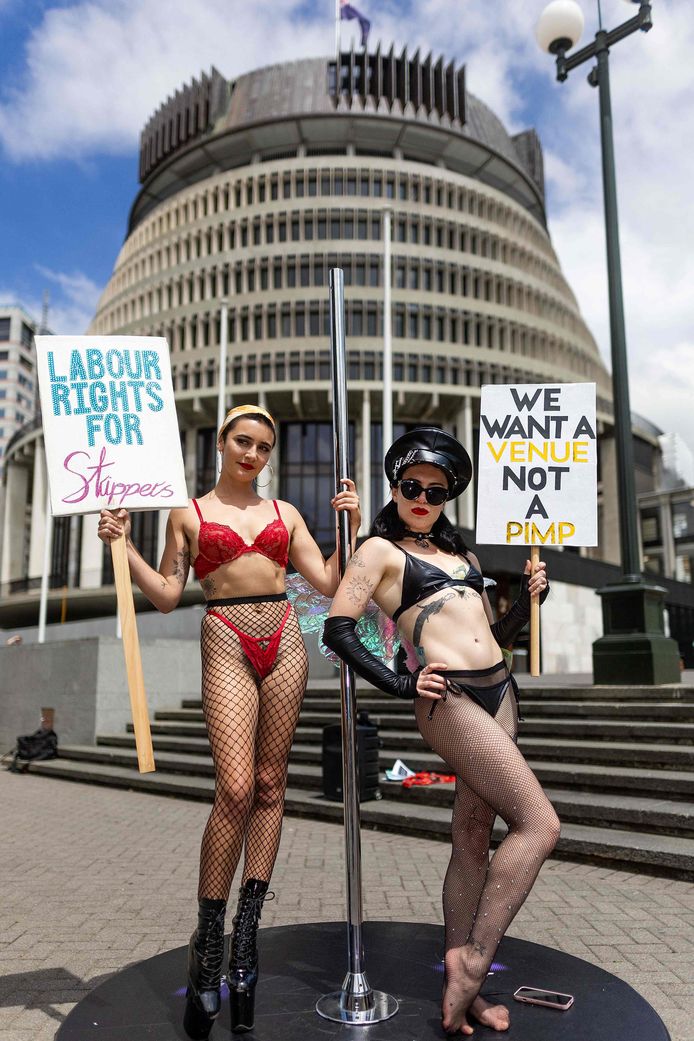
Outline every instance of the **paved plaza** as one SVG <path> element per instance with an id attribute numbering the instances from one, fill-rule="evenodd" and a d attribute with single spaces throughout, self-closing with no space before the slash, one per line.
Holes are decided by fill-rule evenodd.
<path id="1" fill-rule="evenodd" d="M 198 847 L 210 805 L 0 771 L 1 834 L 0 987 L 0 1041 L 49 1041 L 76 1002 L 108 976 L 132 963 L 186 943 L 195 922 Z M 694 1041 L 694 887 L 687 883 L 580 864 L 549 861 L 509 934 L 557 948 L 603 967 L 633 985 L 658 1010 L 675 1041 Z M 277 897 L 264 908 L 263 927 L 344 918 L 343 830 L 337 825 L 288 818 L 272 884 Z M 365 916 L 372 919 L 441 922 L 440 892 L 448 851 L 444 843 L 365 831 L 362 836 Z M 366 964 L 374 984 L 378 969 Z M 337 987 L 344 967 L 336 969 Z"/>

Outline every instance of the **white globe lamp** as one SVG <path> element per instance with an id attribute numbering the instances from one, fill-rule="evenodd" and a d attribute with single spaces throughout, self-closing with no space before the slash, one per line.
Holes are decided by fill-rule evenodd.
<path id="1" fill-rule="evenodd" d="M 541 14 L 535 29 L 536 37 L 541 48 L 549 53 L 556 54 L 567 51 L 576 45 L 580 39 L 584 28 L 584 16 L 580 5 L 574 0 L 552 0 Z"/>

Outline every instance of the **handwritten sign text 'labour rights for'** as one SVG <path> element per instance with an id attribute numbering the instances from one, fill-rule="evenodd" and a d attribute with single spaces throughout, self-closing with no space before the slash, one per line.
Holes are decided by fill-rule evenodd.
<path id="1" fill-rule="evenodd" d="M 58 515 L 94 512 L 104 508 L 152 509 L 186 505 L 188 501 L 171 377 L 168 345 L 163 338 L 138 337 L 40 336 L 36 340 L 39 384 L 52 513 Z"/>
<path id="2" fill-rule="evenodd" d="M 540 546 L 592 546 L 597 544 L 597 476 L 595 383 L 580 384 L 487 386 L 482 388 L 480 428 L 477 541 L 483 543 Z"/>

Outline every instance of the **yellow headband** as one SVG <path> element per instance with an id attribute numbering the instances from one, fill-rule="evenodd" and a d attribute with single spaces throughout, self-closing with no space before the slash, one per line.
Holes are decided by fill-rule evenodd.
<path id="1" fill-rule="evenodd" d="M 244 404 L 232 408 L 227 414 L 218 432 L 218 439 L 221 437 L 226 429 L 233 420 L 243 415 L 252 414 L 258 414 L 267 419 L 274 432 L 276 428 L 274 419 L 268 411 L 259 405 Z"/>

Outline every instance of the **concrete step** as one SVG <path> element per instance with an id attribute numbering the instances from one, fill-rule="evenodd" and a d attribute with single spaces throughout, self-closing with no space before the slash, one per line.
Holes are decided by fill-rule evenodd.
<path id="1" fill-rule="evenodd" d="M 540 719 L 545 717 L 560 718 L 631 720 L 674 722 L 678 721 L 694 723 L 694 703 L 668 702 L 603 702 L 545 701 L 523 697 L 521 705 L 522 713 L 526 720 Z M 368 711 L 371 717 L 389 721 L 396 719 L 411 719 L 413 715 L 412 709 L 401 701 L 391 698 L 373 698 L 360 696 L 357 700 L 358 709 Z M 340 714 L 340 698 L 325 698 L 314 698 L 305 702 L 302 712 L 302 720 L 308 715 L 328 713 L 332 718 Z M 202 710 L 198 709 L 200 714 L 197 718 L 202 719 Z"/>
<path id="2" fill-rule="evenodd" d="M 634 707 L 628 705 L 623 713 L 618 706 L 612 707 L 609 714 L 605 711 L 592 713 L 586 704 L 569 706 L 575 711 L 563 713 L 563 706 L 556 702 L 550 707 L 530 705 L 521 702 L 522 731 L 527 734 L 560 733 L 567 732 L 578 737 L 605 736 L 605 740 L 611 740 L 613 736 L 646 741 L 657 740 L 662 737 L 669 741 L 685 744 L 694 743 L 694 706 L 677 705 L 672 708 L 661 706 L 662 712 L 648 709 L 638 714 L 628 710 Z M 384 712 L 380 706 L 373 706 L 367 709 L 369 720 L 384 730 L 417 729 L 413 712 Z M 340 722 L 339 705 L 317 710 L 312 703 L 303 707 L 300 719 L 301 726 L 321 728 L 332 722 Z M 364 710 L 365 706 L 358 702 L 358 710 Z M 187 719 L 194 721 L 194 712 Z M 171 714 L 166 714 L 166 718 L 176 718 Z M 608 705 L 599 707 L 606 710 Z"/>
<path id="3" fill-rule="evenodd" d="M 178 752 L 182 751 L 194 755 L 198 754 L 210 755 L 210 747 L 207 737 L 189 737 L 163 736 L 152 734 L 152 744 L 155 752 Z M 126 734 L 98 735 L 96 741 L 97 747 L 105 746 L 123 748 L 135 748 L 135 741 L 131 730 Z"/>
<path id="4" fill-rule="evenodd" d="M 529 758 L 529 765 L 543 784 L 586 790 L 607 790 L 629 794 L 655 795 L 681 800 L 694 799 L 694 773 L 681 770 L 621 766 L 611 763 L 608 771 L 603 765 Z M 210 754 L 207 739 L 166 737 L 153 736 L 153 744 L 158 757 L 169 752 L 192 757 Z M 290 762 L 306 768 L 312 765 L 319 771 L 322 757 L 318 746 L 294 744 Z M 440 772 L 443 768 L 442 760 L 433 753 L 425 750 L 415 755 L 405 755 L 405 761 L 411 768 Z M 98 747 L 135 749 L 134 737 L 130 735 L 102 735 L 97 738 Z M 384 751 L 379 758 L 381 770 L 391 766 L 396 756 Z"/>
<path id="5" fill-rule="evenodd" d="M 559 739 L 549 740 L 520 736 L 519 746 L 528 760 L 540 759 L 593 764 L 607 764 L 611 766 L 646 767 L 661 766 L 678 770 L 694 769 L 694 749 L 676 745 L 649 745 L 638 743 L 571 741 Z M 417 770 L 441 770 L 441 759 L 428 749 L 418 734 L 400 732 L 386 736 L 382 731 L 381 736 L 384 742 L 379 758 L 384 767 L 392 765 L 395 758 L 405 759 L 411 768 Z M 320 762 L 322 752 L 320 742 L 313 739 L 311 733 L 299 728 L 291 754 L 296 760 Z"/>
<path id="6" fill-rule="evenodd" d="M 653 743 L 662 740 L 668 743 L 694 747 L 694 724 L 662 722 L 579 719 L 554 718 L 544 712 L 542 718 L 524 718 L 520 728 L 523 736 L 548 736 L 584 738 L 609 742 L 616 740 Z M 375 714 L 369 718 L 380 726 L 380 736 L 387 741 L 392 732 L 418 733 L 414 713 L 404 715 L 379 717 Z M 300 717 L 299 728 L 314 728 L 321 730 L 324 725 L 339 722 L 340 716 L 335 713 L 314 713 L 304 708 Z"/>
<path id="7" fill-rule="evenodd" d="M 628 830 L 684 836 L 694 840 L 694 803 L 684 802 L 663 798 L 650 798 L 611 793 L 577 791 L 546 786 L 544 790 L 562 822 L 574 822 L 593 827 L 623 828 Z M 435 805 L 452 807 L 455 793 L 453 783 L 408 788 L 382 780 L 381 788 L 384 799 L 415 805 Z"/>
<path id="8" fill-rule="evenodd" d="M 521 726 L 521 739 L 548 737 L 564 740 L 571 739 L 610 743 L 616 742 L 653 743 L 661 742 L 694 750 L 694 724 L 632 721 L 584 720 L 545 717 L 541 719 L 525 719 Z M 387 748 L 397 744 L 402 747 L 412 747 L 412 742 L 421 741 L 413 714 L 383 720 L 379 735 Z M 160 712 L 151 726 L 152 733 L 194 737 L 206 735 L 205 723 L 201 719 L 191 718 L 190 710 L 186 710 L 189 714 L 183 718 L 162 720 Z M 319 740 L 323 726 L 339 722 L 339 714 L 317 714 L 304 710 L 301 715 L 297 735 L 314 736 Z M 166 712 L 167 716 L 180 714 Z"/>
<path id="9" fill-rule="evenodd" d="M 669 703 L 694 706 L 694 687 L 681 685 L 641 686 L 624 687 L 618 686 L 551 686 L 531 679 L 525 674 L 520 674 L 515 676 L 519 684 L 523 701 L 571 703 L 591 702 L 612 705 L 616 703 L 633 702 L 655 705 Z M 340 701 L 340 682 L 336 679 L 309 679 L 305 699 L 307 703 L 323 699 Z M 403 703 L 382 693 L 371 685 L 357 678 L 357 695 L 359 703 L 372 699 L 402 710 Z M 202 705 L 199 695 L 193 694 L 182 701 L 182 709 L 201 709 Z"/>
<path id="10" fill-rule="evenodd" d="M 605 702 L 546 702 L 522 700 L 522 713 L 526 722 L 535 723 L 559 719 L 567 726 L 569 721 L 587 721 L 594 725 L 603 720 L 621 723 L 625 722 L 662 723 L 674 725 L 684 723 L 694 727 L 694 706 L 675 702 L 650 703 L 634 702 L 609 703 Z M 400 701 L 393 699 L 359 698 L 357 704 L 358 710 L 368 712 L 370 720 L 380 726 L 405 727 L 414 723 L 414 712 Z M 304 703 L 300 718 L 303 724 L 319 726 L 340 721 L 340 700 L 333 698 L 317 698 Z M 157 711 L 154 718 L 158 722 L 204 722 L 202 707 Z"/>
<path id="11" fill-rule="evenodd" d="M 596 859 L 618 866 L 640 867 L 694 879 L 694 839 L 664 835 L 646 834 L 612 828 L 599 828 L 570 823 L 564 825 L 556 851 L 558 855 Z M 43 776 L 122 787 L 142 791 L 212 801 L 214 784 L 213 778 L 181 775 L 158 770 L 149 774 L 141 774 L 128 767 L 59 759 L 30 764 L 29 771 Z M 420 805 L 388 799 L 363 803 L 360 817 L 364 826 L 449 841 L 450 833 L 450 808 L 442 806 Z M 342 822 L 342 804 L 325 800 L 321 795 L 292 787 L 286 791 L 286 814 Z M 497 842 L 503 835 L 503 828 L 494 828 Z"/>
<path id="12" fill-rule="evenodd" d="M 662 766 L 679 770 L 694 769 L 694 748 L 678 745 L 632 742 L 572 740 L 558 737 L 553 739 L 528 736 L 522 731 L 519 741 L 519 746 L 527 758 L 538 758 L 568 762 L 597 763 L 624 766 Z M 379 735 L 383 743 L 381 759 L 388 767 L 395 758 L 404 758 L 425 764 L 414 769 L 439 769 L 441 760 L 428 750 L 415 728 L 407 731 L 381 731 Z M 208 746 L 204 724 L 155 724 L 151 725 L 154 748 L 166 751 L 180 746 L 171 744 L 172 739 L 188 739 L 192 742 L 191 751 L 196 747 L 203 750 Z M 320 762 L 321 754 L 320 730 L 299 726 L 291 754 L 297 760 Z M 132 734 L 132 725 L 128 724 L 128 732 Z"/>
<path id="13" fill-rule="evenodd" d="M 662 797 L 647 797 L 600 791 L 584 792 L 565 788 L 545 787 L 546 792 L 562 820 L 600 827 L 619 827 L 675 835 L 679 834 L 694 838 L 694 804 Z M 454 784 L 444 784 L 407 788 L 397 784 L 390 784 L 381 777 L 383 798 L 415 805 L 452 806 L 454 795 Z M 86 746 L 61 746 L 60 758 L 66 761 L 93 763 L 137 769 L 137 756 L 134 748 L 127 749 Z M 158 752 L 156 756 L 157 771 L 195 776 L 214 777 L 214 771 L 211 756 Z M 318 765 L 290 763 L 289 786 L 304 789 L 322 789 L 322 768 Z"/>
<path id="14" fill-rule="evenodd" d="M 60 745 L 60 759 L 66 760 L 126 767 L 136 770 L 138 763 L 134 740 L 127 746 L 101 744 L 97 746 L 79 745 Z M 156 766 L 158 771 L 196 776 L 214 777 L 214 768 L 211 754 L 190 754 L 183 748 L 181 751 L 156 751 Z M 322 788 L 322 767 L 306 764 L 297 765 L 289 763 L 289 782 L 303 788 Z"/>

